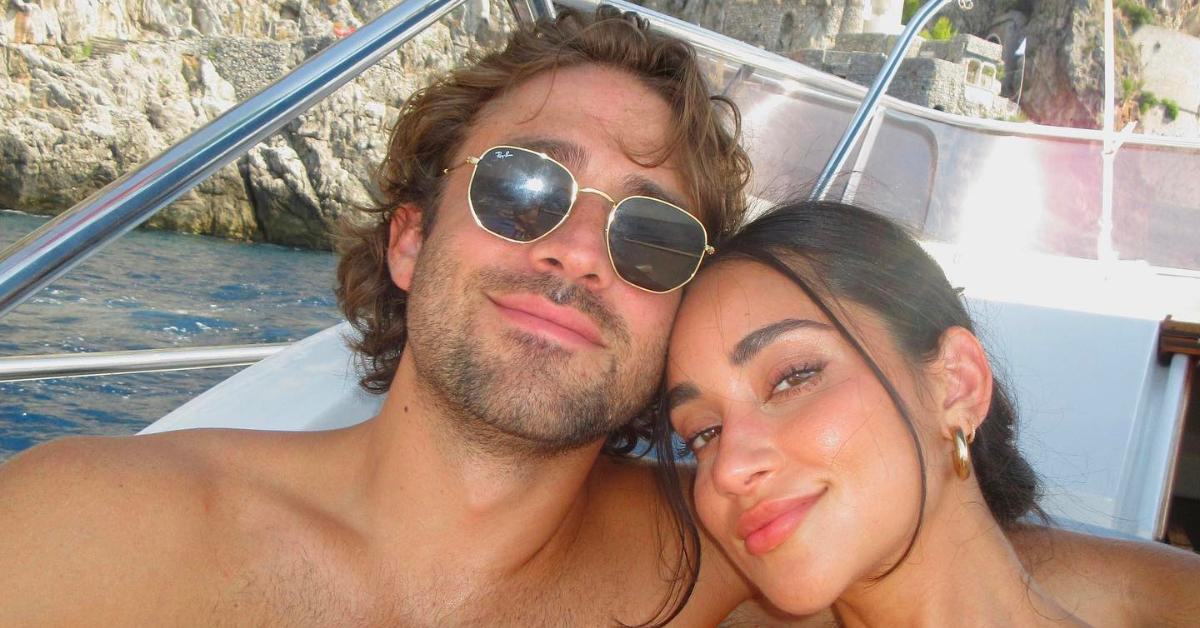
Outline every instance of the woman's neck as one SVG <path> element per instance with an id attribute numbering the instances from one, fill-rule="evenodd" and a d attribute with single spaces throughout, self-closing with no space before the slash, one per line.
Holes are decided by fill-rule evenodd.
<path id="1" fill-rule="evenodd" d="M 929 513 L 910 553 L 900 566 L 885 576 L 856 583 L 835 602 L 834 609 L 841 623 L 847 626 L 871 626 L 888 625 L 921 626 L 969 625 L 982 626 L 1079 625 L 1079 621 L 1045 594 L 1025 571 L 1006 536 L 980 500 L 962 501 L 951 513 Z"/>

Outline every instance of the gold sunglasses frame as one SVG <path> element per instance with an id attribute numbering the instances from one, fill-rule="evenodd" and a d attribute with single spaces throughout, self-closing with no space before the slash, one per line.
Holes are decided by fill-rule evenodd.
<path id="1" fill-rule="evenodd" d="M 485 150 L 478 156 L 468 156 L 462 163 L 443 169 L 443 175 L 447 175 L 452 171 L 469 164 L 473 167 L 468 187 L 468 205 L 475 224 L 487 233 L 503 240 L 517 244 L 532 244 L 550 235 L 568 220 L 581 192 L 600 196 L 611 204 L 604 230 L 604 237 L 607 254 L 615 275 L 627 284 L 649 293 L 658 294 L 666 294 L 684 287 L 695 277 L 704 261 L 706 255 L 713 255 L 717 250 L 708 243 L 707 230 L 701 221 L 685 209 L 662 199 L 641 195 L 628 196 L 616 201 L 608 194 L 596 188 L 586 187 L 580 188 L 573 172 L 563 164 L 545 153 L 521 147 L 508 145 L 496 145 Z M 534 155 L 557 166 L 567 173 L 571 181 L 570 204 L 560 221 L 545 233 L 532 240 L 524 241 L 513 239 L 494 232 L 483 225 L 474 206 L 471 194 L 479 164 L 488 153 L 502 150 L 514 150 Z M 704 237 L 705 244 L 690 275 L 678 285 L 669 289 L 660 291 L 637 285 L 624 277 L 616 266 L 609 237 L 610 228 L 616 216 L 617 210 L 622 203 L 636 199 L 644 199 L 654 201 L 675 209 L 698 225 Z M 637 242 L 641 245 L 683 255 L 693 255 L 691 253 L 644 242 Z"/>

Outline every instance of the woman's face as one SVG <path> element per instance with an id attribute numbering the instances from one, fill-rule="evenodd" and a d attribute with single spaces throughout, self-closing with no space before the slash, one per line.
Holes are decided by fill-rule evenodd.
<path id="1" fill-rule="evenodd" d="M 792 613 L 808 613 L 828 606 L 848 588 L 888 569 L 903 555 L 916 526 L 920 500 L 920 468 L 911 434 L 888 394 L 865 362 L 798 286 L 774 271 L 753 262 L 734 261 L 704 271 L 686 294 L 671 340 L 668 369 L 672 426 L 696 453 L 697 469 L 694 491 L 699 518 L 748 577 L 779 607 Z M 868 310 L 849 304 L 841 317 L 869 351 L 917 417 L 925 414 L 912 376 L 884 326 Z"/>

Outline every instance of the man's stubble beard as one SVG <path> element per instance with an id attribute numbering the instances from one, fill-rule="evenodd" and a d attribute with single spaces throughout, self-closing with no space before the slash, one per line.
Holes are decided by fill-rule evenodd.
<path id="1" fill-rule="evenodd" d="M 628 422 L 649 403 L 663 366 L 666 334 L 650 346 L 636 347 L 622 321 L 586 291 L 553 275 L 485 269 L 465 276 L 444 241 L 429 239 L 424 244 L 415 269 L 407 307 L 408 345 L 419 378 L 467 442 L 490 453 L 547 456 L 592 444 Z M 523 292 L 543 295 L 558 304 L 575 307 L 591 317 L 602 331 L 608 345 L 607 357 L 595 366 L 587 369 L 573 353 L 548 340 L 511 328 L 488 341 L 475 333 L 479 308 L 493 307 L 484 297 L 485 292 L 496 294 Z"/>

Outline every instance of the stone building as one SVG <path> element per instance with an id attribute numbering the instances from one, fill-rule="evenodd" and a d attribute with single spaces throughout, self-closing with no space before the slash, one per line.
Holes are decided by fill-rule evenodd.
<path id="1" fill-rule="evenodd" d="M 821 70 L 864 85 L 870 85 L 903 28 L 901 22 L 902 0 L 644 0 L 644 5 L 791 58 Z M 1016 113 L 1016 105 L 1000 95 L 1003 86 L 1005 53 L 1011 54 L 1010 45 L 999 43 L 1014 37 L 1000 25 L 992 41 L 961 34 L 949 41 L 914 41 L 889 90 L 889 94 L 910 102 L 948 112 L 983 117 L 1008 119 Z"/>
<path id="2" fill-rule="evenodd" d="M 640 0 L 639 4 L 730 36 L 753 45 L 783 54 L 811 48 L 830 48 L 840 33 L 876 32 L 894 34 L 900 31 L 902 0 Z"/>
<path id="3" fill-rule="evenodd" d="M 918 37 L 910 47 L 887 93 L 903 100 L 941 111 L 979 117 L 1006 119 L 1016 114 L 1016 104 L 1001 95 L 1003 73 L 1002 48 L 1000 44 L 969 35 L 960 34 L 947 41 L 926 41 Z M 882 67 L 887 55 L 895 44 L 897 36 L 871 33 L 839 34 L 830 49 L 810 49 L 792 53 L 790 57 L 807 65 L 863 85 L 869 85 Z"/>

